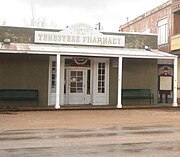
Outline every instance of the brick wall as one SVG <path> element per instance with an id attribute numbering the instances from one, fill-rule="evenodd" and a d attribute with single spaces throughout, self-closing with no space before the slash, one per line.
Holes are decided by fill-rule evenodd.
<path id="1" fill-rule="evenodd" d="M 169 40 L 168 38 L 169 43 L 164 45 L 159 46 L 159 50 L 167 52 L 170 52 L 170 38 L 172 34 L 172 18 L 171 9 L 172 1 L 169 1 L 144 14 L 129 22 L 119 27 L 119 31 L 126 32 L 142 32 L 157 33 L 157 25 L 158 21 L 163 20 L 161 19 L 167 18 L 168 20 L 169 36 Z"/>

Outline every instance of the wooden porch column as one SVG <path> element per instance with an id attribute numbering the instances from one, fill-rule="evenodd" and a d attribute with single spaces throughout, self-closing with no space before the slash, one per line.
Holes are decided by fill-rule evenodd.
<path id="1" fill-rule="evenodd" d="M 176 107 L 178 106 L 177 101 L 177 78 L 178 74 L 177 76 L 178 72 L 178 58 L 177 56 L 174 60 L 174 75 L 173 79 L 174 77 L 173 84 L 173 106 Z"/>
<path id="2" fill-rule="evenodd" d="M 55 107 L 56 109 L 60 109 L 60 65 L 61 55 L 59 54 L 57 54 L 56 61 L 57 65 L 56 66 L 56 75 L 57 73 L 56 80 L 56 103 Z"/>
<path id="3" fill-rule="evenodd" d="M 117 108 L 122 108 L 122 57 L 119 57 L 118 60 L 118 97 L 117 104 Z"/>

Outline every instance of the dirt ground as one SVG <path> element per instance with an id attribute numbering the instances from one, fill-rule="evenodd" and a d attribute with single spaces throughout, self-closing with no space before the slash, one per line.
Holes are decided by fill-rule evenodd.
<path id="1" fill-rule="evenodd" d="M 115 110 L 70 110 L 48 111 L 40 111 L 8 112 L 0 111 L 0 131 L 10 130 L 33 129 L 61 128 L 73 129 L 92 128 L 104 127 L 104 128 L 113 126 L 118 125 L 125 126 L 132 125 L 130 126 L 137 125 L 156 125 L 156 123 L 160 123 L 164 124 L 168 123 L 175 124 L 180 124 L 180 108 L 172 109 L 137 109 Z"/>

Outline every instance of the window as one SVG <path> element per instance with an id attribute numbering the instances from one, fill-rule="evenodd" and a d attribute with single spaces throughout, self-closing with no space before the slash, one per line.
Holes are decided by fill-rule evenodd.
<path id="1" fill-rule="evenodd" d="M 57 71 L 56 67 L 57 69 L 56 65 L 56 61 L 54 60 L 52 60 L 51 63 L 51 75 L 50 73 L 51 77 L 50 75 L 51 79 L 51 91 L 52 93 L 56 93 L 56 69 Z M 64 71 L 64 94 L 66 94 L 66 78 L 67 80 L 66 76 L 67 78 L 66 73 L 66 68 Z"/>
<path id="2" fill-rule="evenodd" d="M 70 92 L 73 93 L 83 93 L 83 71 L 77 71 L 79 70 L 76 71 L 74 70 L 70 72 Z"/>
<path id="3" fill-rule="evenodd" d="M 66 77 L 67 79 L 66 73 L 66 69 L 64 69 L 64 94 L 66 94 Z"/>
<path id="4" fill-rule="evenodd" d="M 105 63 L 98 63 L 98 93 L 105 93 Z"/>
<path id="5" fill-rule="evenodd" d="M 160 45 L 168 43 L 168 22 L 167 17 L 166 19 L 160 20 L 158 23 L 158 45 Z"/>
<path id="6" fill-rule="evenodd" d="M 87 93 L 89 96 L 90 92 L 90 87 L 91 75 L 91 71 L 89 70 L 87 70 Z"/>
<path id="7" fill-rule="evenodd" d="M 52 61 L 52 65 L 51 74 L 51 92 L 56 92 L 56 61 Z"/>

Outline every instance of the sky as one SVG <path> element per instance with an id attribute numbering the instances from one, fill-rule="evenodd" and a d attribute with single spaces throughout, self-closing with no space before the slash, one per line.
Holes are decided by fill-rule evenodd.
<path id="1" fill-rule="evenodd" d="M 30 21 L 32 18 L 32 11 L 36 19 L 42 19 L 44 18 L 47 23 L 47 27 L 55 27 L 59 29 L 64 29 L 68 26 L 77 23 L 86 23 L 94 27 L 100 22 L 102 27 L 103 31 L 118 31 L 119 26 L 127 22 L 127 17 L 129 21 L 158 6 L 166 2 L 168 0 L 0 0 L 0 25 L 4 24 L 10 26 L 25 26 L 29 25 Z"/>

